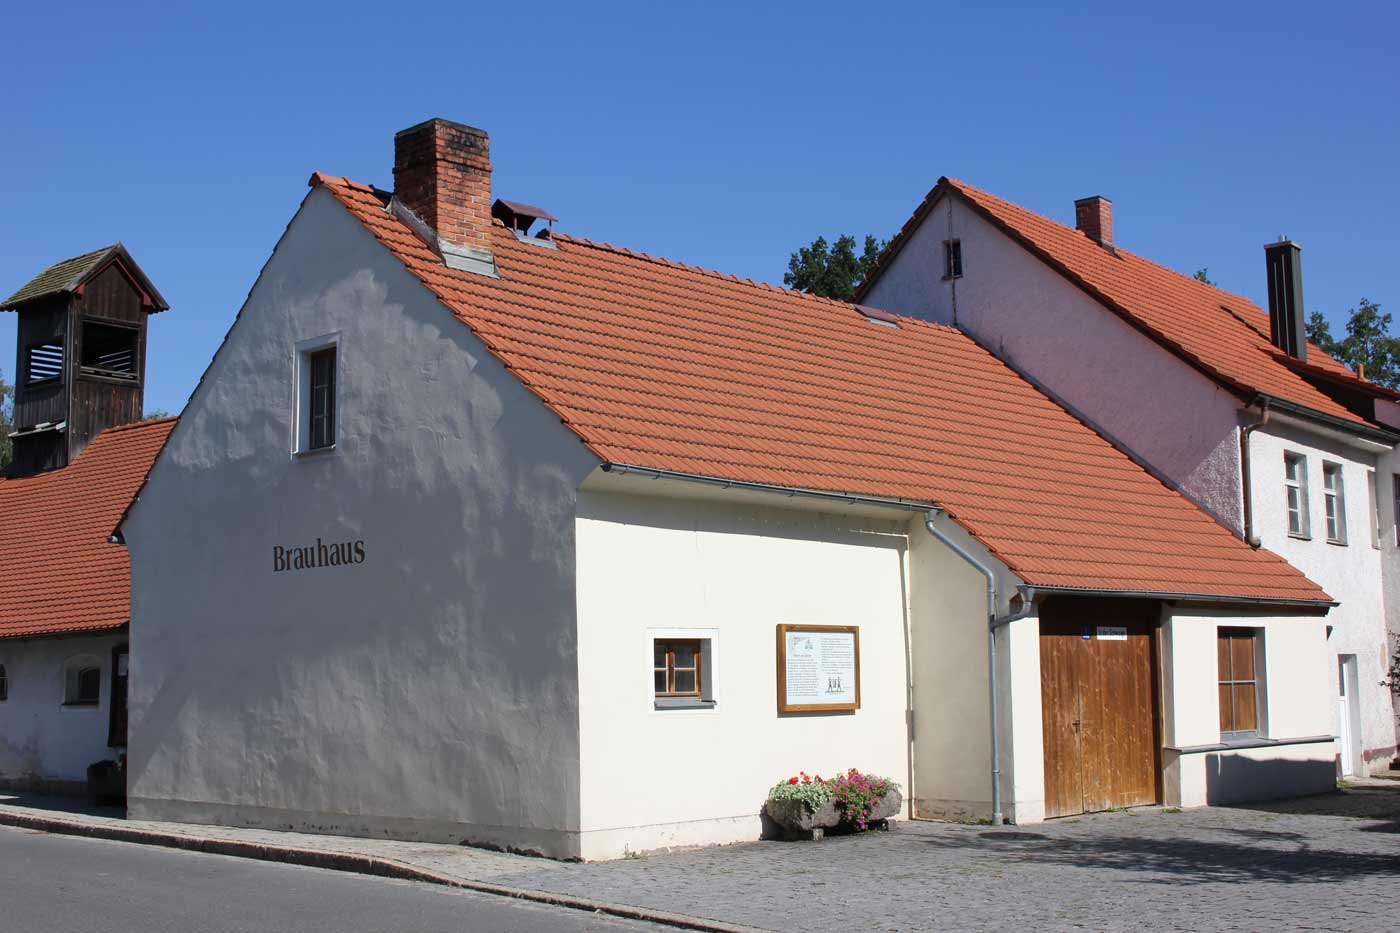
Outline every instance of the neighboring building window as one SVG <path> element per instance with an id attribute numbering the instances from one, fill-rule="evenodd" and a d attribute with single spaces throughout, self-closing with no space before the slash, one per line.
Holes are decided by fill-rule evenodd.
<path id="1" fill-rule="evenodd" d="M 1381 522 L 1377 475 L 1375 471 L 1367 471 L 1367 485 L 1371 542 L 1373 548 L 1379 549 L 1381 544 L 1380 535 Z"/>
<path id="2" fill-rule="evenodd" d="M 8 697 L 8 681 L 6 669 L 4 665 L 0 664 L 0 702 L 6 701 Z"/>
<path id="3" fill-rule="evenodd" d="M 1258 735 L 1258 691 L 1256 639 L 1257 630 L 1221 629 L 1218 633 L 1218 682 L 1220 713 L 1221 740 Z"/>
<path id="4" fill-rule="evenodd" d="M 963 269 L 960 240 L 953 239 L 944 241 L 944 279 L 952 279 L 962 277 Z"/>
<path id="5" fill-rule="evenodd" d="M 96 706 L 100 703 L 101 675 L 100 667 L 90 659 L 74 659 L 67 664 L 65 670 L 65 706 Z"/>
<path id="6" fill-rule="evenodd" d="M 1327 527 L 1327 536 L 1329 543 L 1346 544 L 1346 534 L 1345 497 L 1341 464 L 1324 462 L 1323 466 L 1325 510 Z"/>
<path id="7" fill-rule="evenodd" d="M 335 446 L 337 435 L 337 373 L 338 345 L 333 337 L 309 341 L 299 346 L 297 367 L 298 393 L 296 420 L 296 451 L 303 453 L 330 449 Z"/>
<path id="8" fill-rule="evenodd" d="M 139 331 L 136 327 L 85 320 L 82 322 L 80 366 L 83 373 L 117 379 L 135 381 L 138 377 Z"/>
<path id="9" fill-rule="evenodd" d="M 1288 532 L 1291 536 L 1305 538 L 1310 537 L 1307 485 L 1307 460 L 1301 455 L 1286 451 L 1284 455 Z"/>
<path id="10" fill-rule="evenodd" d="M 1394 526 L 1397 546 L 1400 546 L 1400 474 L 1393 474 L 1393 496 Z"/>

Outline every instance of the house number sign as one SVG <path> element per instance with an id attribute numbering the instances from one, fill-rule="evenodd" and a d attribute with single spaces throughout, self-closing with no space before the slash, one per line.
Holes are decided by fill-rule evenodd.
<path id="1" fill-rule="evenodd" d="M 787 625 L 777 625 L 777 673 L 778 707 L 781 712 L 829 712 L 854 710 L 860 707 L 859 629 L 853 626 Z"/>

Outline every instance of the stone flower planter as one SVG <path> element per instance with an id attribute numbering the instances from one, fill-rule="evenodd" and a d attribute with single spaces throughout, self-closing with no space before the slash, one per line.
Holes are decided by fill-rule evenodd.
<path id="1" fill-rule="evenodd" d="M 786 839 L 807 838 L 817 840 L 821 839 L 825 831 L 836 827 L 840 822 L 840 813 L 834 802 L 829 801 L 814 812 L 809 812 L 803 802 L 798 800 L 770 800 L 765 803 L 765 812 L 782 830 Z"/>
<path id="2" fill-rule="evenodd" d="M 765 813 L 783 832 L 785 839 L 805 839 L 820 840 L 828 831 L 841 829 L 854 830 L 853 824 L 843 824 L 840 808 L 831 800 L 814 812 L 809 812 L 804 804 L 797 800 L 770 800 L 765 803 Z M 897 789 L 892 789 L 872 809 L 866 821 L 869 828 L 889 829 L 889 820 L 901 811 L 903 802 L 902 793 Z"/>
<path id="3" fill-rule="evenodd" d="M 885 796 L 881 798 L 879 803 L 872 807 L 871 813 L 867 820 L 872 825 L 878 821 L 884 823 L 901 811 L 903 803 L 902 795 L 898 788 L 893 788 Z"/>

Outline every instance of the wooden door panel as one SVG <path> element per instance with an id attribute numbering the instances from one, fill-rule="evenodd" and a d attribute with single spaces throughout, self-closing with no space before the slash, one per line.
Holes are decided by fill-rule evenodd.
<path id="1" fill-rule="evenodd" d="M 1063 633 L 1044 633 L 1041 638 L 1042 704 L 1046 807 L 1047 817 L 1083 812 L 1083 781 L 1077 725 L 1078 632 L 1072 635 Z"/>
<path id="2" fill-rule="evenodd" d="M 1146 601 L 1083 599 L 1048 600 L 1041 613 L 1042 691 L 1046 808 L 1047 817 L 1153 803 L 1159 800 L 1159 736 L 1155 633 L 1158 604 Z M 1098 626 L 1126 628 L 1126 638 L 1099 638 Z"/>

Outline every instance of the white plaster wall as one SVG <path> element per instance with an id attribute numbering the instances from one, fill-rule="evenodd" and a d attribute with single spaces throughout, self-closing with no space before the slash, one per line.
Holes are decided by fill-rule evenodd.
<path id="1" fill-rule="evenodd" d="M 959 327 L 1054 395 L 1076 413 L 1157 470 L 1237 533 L 1242 525 L 1237 419 L 1239 403 L 1231 394 L 1132 327 L 1002 233 L 954 196 L 938 203 L 865 297 L 866 304 Z M 943 240 L 960 239 L 965 275 L 952 282 L 942 280 Z"/>
<path id="2" fill-rule="evenodd" d="M 1389 645 L 1392 657 L 1400 650 L 1400 539 L 1397 535 L 1396 520 L 1396 484 L 1400 479 L 1400 450 L 1393 450 L 1378 458 L 1376 471 L 1380 537 L 1381 544 L 1382 588 L 1389 635 Z M 1397 738 L 1400 738 L 1400 703 L 1396 705 Z M 1400 428 L 1400 415 L 1396 416 L 1396 426 Z M 1392 701 L 1400 700 L 1392 694 Z"/>
<path id="3" fill-rule="evenodd" d="M 1336 676 L 1329 671 L 1325 618 L 1311 615 L 1272 616 L 1204 610 L 1168 608 L 1162 632 L 1163 733 L 1166 804 L 1193 806 L 1247 799 L 1315 793 L 1330 789 L 1335 778 L 1333 742 L 1289 744 L 1288 740 L 1332 735 L 1332 686 Z M 1263 633 L 1265 658 L 1261 704 L 1263 737 L 1284 743 L 1266 748 L 1180 752 L 1175 750 L 1220 744 L 1217 637 L 1220 627 L 1260 629 Z"/>
<path id="4" fill-rule="evenodd" d="M 1387 766 L 1395 748 L 1395 713 L 1391 692 L 1381 685 L 1388 659 L 1387 596 L 1383 581 L 1383 565 L 1394 563 L 1395 550 L 1372 547 L 1366 474 L 1378 467 L 1377 456 L 1276 419 L 1251 434 L 1251 464 L 1255 527 L 1263 546 L 1279 554 L 1321 586 L 1340 604 L 1325 619 L 1333 630 L 1326 647 L 1332 684 L 1325 705 L 1330 720 L 1326 730 L 1338 735 L 1336 666 L 1338 654 L 1356 654 L 1358 671 L 1362 751 L 1374 766 Z M 1305 541 L 1288 535 L 1284 478 L 1284 451 L 1296 452 L 1306 457 L 1311 538 Z M 1344 546 L 1327 542 L 1322 473 L 1324 461 L 1339 463 L 1343 468 L 1348 543 Z"/>
<path id="5" fill-rule="evenodd" d="M 115 758 L 119 751 L 108 747 L 110 717 L 112 649 L 127 640 L 124 632 L 119 634 L 6 640 L 0 641 L 0 662 L 8 677 L 8 699 L 0 703 L 0 786 L 30 786 L 74 790 L 86 781 L 86 767 L 98 761 Z M 92 707 L 64 707 L 66 661 L 79 656 L 91 657 L 102 672 L 98 706 Z"/>
<path id="6" fill-rule="evenodd" d="M 1039 617 L 1032 615 L 1008 624 L 999 630 L 999 659 L 1003 664 L 1000 681 L 1002 723 L 1001 727 L 1003 808 L 1006 819 L 1020 825 L 1044 820 L 1044 747 Z"/>
<path id="7" fill-rule="evenodd" d="M 683 500 L 584 490 L 577 521 L 582 855 L 602 859 L 665 846 L 731 842 L 760 836 L 760 810 L 769 787 L 801 770 L 828 775 L 851 766 L 892 777 L 907 791 L 911 775 L 907 734 L 906 531 L 905 522 L 692 499 Z M 853 713 L 783 714 L 777 713 L 776 626 L 783 623 L 860 626 L 861 708 Z M 716 707 L 709 710 L 655 710 L 652 691 L 651 638 L 658 627 L 713 630 Z"/>
<path id="8" fill-rule="evenodd" d="M 253 288 L 246 305 L 173 433 L 124 529 L 133 572 L 130 806 L 134 816 L 396 837 L 496 843 L 561 856 L 578 855 L 578 747 L 574 575 L 575 490 L 597 460 L 327 193 L 313 189 Z M 293 356 L 299 341 L 338 332 L 338 432 L 335 452 L 292 459 Z M 272 548 L 316 542 L 363 540 L 367 559 L 358 565 L 273 573 Z"/>

